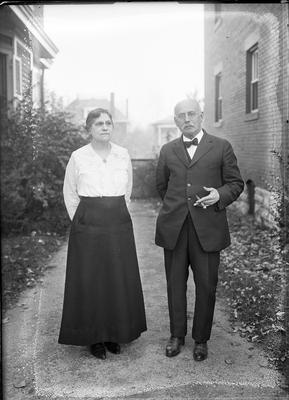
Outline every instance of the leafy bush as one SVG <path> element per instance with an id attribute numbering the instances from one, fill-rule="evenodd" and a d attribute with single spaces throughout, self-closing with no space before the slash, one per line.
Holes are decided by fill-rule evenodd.
<path id="1" fill-rule="evenodd" d="M 28 95 L 23 101 L 19 102 L 15 110 L 5 110 L 1 112 L 1 184 L 2 190 L 1 207 L 2 230 L 3 234 L 24 232 L 35 230 L 44 232 L 51 231 L 63 233 L 69 222 L 63 201 L 62 188 L 65 168 L 72 151 L 84 145 L 85 141 L 81 135 L 78 127 L 69 122 L 68 115 L 55 106 L 49 109 L 34 109 Z"/>
<path id="2" fill-rule="evenodd" d="M 277 215 L 275 219 L 280 229 L 280 239 L 281 247 L 286 249 L 286 250 L 289 255 L 289 185 L 288 181 L 289 173 L 289 158 L 288 149 L 285 145 L 282 150 L 277 150 L 275 149 L 270 152 L 277 158 L 279 162 L 281 174 L 281 178 L 279 177 L 275 178 L 275 181 L 280 182 L 281 180 L 281 185 L 279 182 L 279 191 L 280 195 L 277 204 Z"/>
<path id="3" fill-rule="evenodd" d="M 132 198 L 138 199 L 139 198 L 150 198 L 159 197 L 156 189 L 156 185 L 155 180 L 157 160 L 155 159 L 142 160 L 136 159 L 132 159 L 133 171 L 133 183 Z"/>

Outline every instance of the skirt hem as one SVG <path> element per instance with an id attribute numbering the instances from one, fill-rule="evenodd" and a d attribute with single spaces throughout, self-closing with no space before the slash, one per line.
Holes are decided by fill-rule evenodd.
<path id="1" fill-rule="evenodd" d="M 105 336 L 99 337 L 95 336 L 95 339 L 87 340 L 81 340 L 79 336 L 79 335 L 74 339 L 69 340 L 69 339 L 65 340 L 63 337 L 59 337 L 58 342 L 60 344 L 66 345 L 83 346 L 88 346 L 96 343 L 111 342 L 122 343 L 124 344 L 129 343 L 135 340 L 141 336 L 141 334 L 148 330 L 146 329 L 148 328 L 144 328 L 137 333 L 136 333 L 128 337 L 123 337 L 119 338 L 111 336 Z"/>

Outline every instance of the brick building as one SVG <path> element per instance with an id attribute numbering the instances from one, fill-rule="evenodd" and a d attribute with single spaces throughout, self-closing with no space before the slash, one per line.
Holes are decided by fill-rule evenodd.
<path id="1" fill-rule="evenodd" d="M 29 93 L 32 97 L 33 101 L 36 106 L 43 106 L 45 101 L 44 96 L 44 79 L 45 71 L 52 63 L 58 51 L 57 47 L 48 36 L 44 30 L 43 21 L 43 5 L 2 5 L 0 12 L 0 104 L 5 107 L 8 104 L 14 104 L 24 96 Z"/>
<path id="2" fill-rule="evenodd" d="M 236 153 L 243 178 L 247 185 L 239 203 L 244 212 L 255 213 L 256 218 L 266 223 L 273 223 L 272 216 L 276 210 L 275 199 L 280 196 L 282 186 L 288 178 L 288 173 L 279 160 L 272 152 L 276 152 L 286 160 L 288 155 L 288 73 L 288 4 L 219 4 L 205 4 L 205 127 L 209 133 L 226 138 L 231 142 Z"/>

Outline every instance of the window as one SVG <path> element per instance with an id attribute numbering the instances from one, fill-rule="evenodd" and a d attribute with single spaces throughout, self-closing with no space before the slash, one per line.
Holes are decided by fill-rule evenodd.
<path id="1" fill-rule="evenodd" d="M 258 66 L 258 45 L 257 43 L 247 51 L 247 61 L 246 82 L 247 80 L 246 89 L 246 113 L 249 113 L 258 111 L 258 83 L 259 79 Z"/>
<path id="2" fill-rule="evenodd" d="M 222 102 L 221 85 L 222 77 L 221 73 L 217 73 L 219 74 L 215 75 L 215 122 L 220 122 L 222 119 Z"/>
<path id="3" fill-rule="evenodd" d="M 165 126 L 158 126 L 159 144 L 161 146 L 165 144 L 178 137 L 178 131 L 176 127 L 174 126 L 172 127 L 164 125 Z"/>
<path id="4" fill-rule="evenodd" d="M 2 53 L 0 53 L 0 114 L 2 111 L 2 107 L 5 107 L 7 103 L 7 55 Z"/>
<path id="5" fill-rule="evenodd" d="M 14 49 L 13 72 L 13 88 L 14 96 L 20 99 L 25 92 L 30 93 L 32 84 L 32 76 L 33 60 L 33 56 L 31 50 L 27 48 L 27 46 L 16 37 L 14 37 Z"/>
<path id="6" fill-rule="evenodd" d="M 14 95 L 19 97 L 20 96 L 22 95 L 22 63 L 20 58 L 18 57 L 14 57 Z"/>

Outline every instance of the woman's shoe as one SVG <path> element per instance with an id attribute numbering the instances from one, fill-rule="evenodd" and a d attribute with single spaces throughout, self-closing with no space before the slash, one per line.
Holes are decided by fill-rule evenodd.
<path id="1" fill-rule="evenodd" d="M 120 354 L 121 349 L 119 344 L 114 342 L 106 342 L 104 343 L 108 351 L 109 351 L 114 354 Z"/>
<path id="2" fill-rule="evenodd" d="M 98 343 L 91 345 L 90 352 L 91 350 L 91 354 L 97 358 L 102 359 L 102 360 L 106 359 L 106 351 L 105 347 L 103 343 Z"/>

